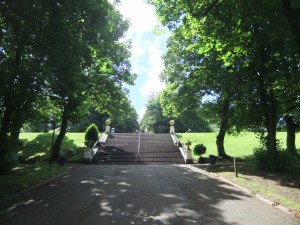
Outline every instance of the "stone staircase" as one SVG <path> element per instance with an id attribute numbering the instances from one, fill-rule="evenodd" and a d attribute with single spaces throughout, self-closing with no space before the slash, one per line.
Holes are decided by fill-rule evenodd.
<path id="1" fill-rule="evenodd" d="M 175 164 L 185 164 L 184 160 L 178 148 L 174 144 L 170 135 L 171 134 L 141 134 L 135 133 L 123 134 L 113 133 L 115 134 L 110 134 L 105 143 L 97 152 L 93 158 L 92 163 L 95 164 Z"/>

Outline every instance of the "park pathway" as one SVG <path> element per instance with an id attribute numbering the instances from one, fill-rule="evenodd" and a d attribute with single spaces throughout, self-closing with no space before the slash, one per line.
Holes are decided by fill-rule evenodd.
<path id="1" fill-rule="evenodd" d="M 244 193 L 239 189 L 213 177 L 210 177 L 194 166 L 189 165 L 77 165 L 71 173 L 43 184 L 36 188 L 0 202 L 0 225 L 112 225 L 136 225 L 140 224 L 159 225 L 211 224 L 234 225 L 238 224 L 245 225 L 256 224 L 263 225 L 282 224 L 299 225 L 300 220 L 265 203 Z"/>

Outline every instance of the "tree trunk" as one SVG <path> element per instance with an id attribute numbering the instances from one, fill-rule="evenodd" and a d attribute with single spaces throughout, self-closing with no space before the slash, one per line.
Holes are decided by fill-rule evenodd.
<path id="1" fill-rule="evenodd" d="M 229 100 L 227 99 L 225 99 L 222 104 L 222 108 L 220 114 L 221 119 L 220 123 L 220 127 L 219 132 L 216 139 L 217 150 L 218 152 L 218 156 L 225 159 L 230 159 L 231 157 L 226 154 L 224 145 L 224 141 L 225 137 L 228 127 L 228 120 L 229 104 Z"/>
<path id="2" fill-rule="evenodd" d="M 5 109 L 2 118 L 0 129 L 0 172 L 8 170 L 10 165 L 9 164 L 8 160 L 7 156 L 8 157 L 10 153 L 9 140 L 9 134 L 11 121 L 11 117 L 12 113 L 14 110 L 13 105 L 7 104 L 6 103 L 4 107 Z"/>
<path id="3" fill-rule="evenodd" d="M 18 143 L 19 141 L 19 137 L 20 131 L 23 126 L 25 119 L 24 120 L 24 115 L 21 110 L 20 107 L 17 107 L 13 116 L 12 117 L 12 121 L 13 121 L 11 125 L 10 132 L 10 138 L 13 143 Z"/>
<path id="4" fill-rule="evenodd" d="M 265 59 L 264 50 L 260 50 L 259 52 L 258 50 L 257 62 L 259 70 L 255 72 L 258 78 L 259 96 L 262 103 L 262 105 L 264 116 L 264 124 L 267 131 L 266 143 L 266 147 L 268 152 L 271 153 L 277 152 L 276 130 L 277 122 L 277 103 L 276 98 L 272 90 L 272 89 L 265 79 L 265 74 L 267 71 L 267 69 L 264 63 L 266 61 Z"/>
<path id="5" fill-rule="evenodd" d="M 294 123 L 293 118 L 292 116 L 285 116 L 284 118 L 286 123 L 287 133 L 286 141 L 287 151 L 292 155 L 297 155 L 295 140 L 296 142 L 296 131 L 297 125 Z"/>
<path id="6" fill-rule="evenodd" d="M 297 20 L 297 15 L 296 11 L 292 9 L 291 5 L 290 0 L 281 0 L 282 7 L 287 20 L 290 26 L 292 33 L 293 34 L 297 44 L 300 48 L 300 28 L 299 23 Z"/>
<path id="7" fill-rule="evenodd" d="M 10 134 L 10 138 L 13 142 L 14 143 L 18 143 L 19 139 L 20 129 L 21 131 L 22 125 L 18 126 L 15 126 L 13 127 L 11 132 Z"/>
<path id="8" fill-rule="evenodd" d="M 60 157 L 61 146 L 67 130 L 68 120 L 67 116 L 63 115 L 62 120 L 60 132 L 55 141 L 53 149 L 53 153 L 52 157 L 55 161 L 56 160 Z"/>
<path id="9" fill-rule="evenodd" d="M 268 97 L 269 97 L 269 104 L 266 105 L 268 106 L 263 106 L 268 108 L 266 110 L 268 114 L 268 117 L 266 118 L 267 130 L 268 134 L 267 135 L 267 141 L 266 146 L 267 144 L 267 150 L 270 152 L 276 152 L 278 151 L 277 146 L 276 132 L 277 124 L 277 104 L 274 96 L 271 91 Z"/>
<path id="10" fill-rule="evenodd" d="M 15 104 L 14 88 L 14 83 L 17 78 L 17 74 L 19 74 L 20 63 L 22 50 L 22 46 L 18 46 L 15 53 L 15 61 L 13 66 L 14 66 L 12 73 L 7 85 L 8 85 L 8 90 L 9 90 L 5 96 L 3 96 L 4 98 L 3 103 L 4 101 L 3 108 L 4 110 L 2 115 L 0 125 L 1 123 L 0 130 L 0 168 L 5 168 L 6 170 L 9 166 L 8 159 L 11 149 L 10 145 L 9 134 L 11 130 L 11 124 L 14 122 L 12 118 L 14 113 L 16 109 Z"/>
<path id="11" fill-rule="evenodd" d="M 8 155 L 10 150 L 9 147 L 8 142 L 8 138 L 4 136 L 1 135 L 0 138 L 0 169 L 0 175 L 3 172 L 7 172 L 5 171 L 9 170 L 9 163 L 7 161 L 7 155 Z"/>

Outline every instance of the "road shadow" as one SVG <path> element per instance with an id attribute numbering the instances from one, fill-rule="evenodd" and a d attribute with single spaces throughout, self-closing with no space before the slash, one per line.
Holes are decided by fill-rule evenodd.
<path id="1" fill-rule="evenodd" d="M 114 164 L 119 165 L 124 164 L 122 165 L 133 164 L 143 164 L 143 162 L 140 158 L 139 155 L 130 151 L 126 150 L 126 148 L 118 147 L 111 145 L 103 145 L 98 150 L 94 157 L 93 156 L 92 163 L 95 164 Z"/>
<path id="2" fill-rule="evenodd" d="M 0 224 L 13 225 L 29 224 L 33 225 L 42 224 L 46 225 L 83 224 L 87 225 L 98 224 L 137 224 L 156 225 L 215 224 L 233 225 L 242 224 L 281 224 L 283 216 L 285 222 L 290 222 L 284 213 L 276 210 L 276 217 L 274 210 L 256 202 L 246 194 L 234 187 L 222 181 L 208 177 L 189 167 L 181 166 L 157 166 L 107 165 L 105 166 L 83 166 L 71 173 L 59 179 L 53 181 L 20 197 L 0 204 L 0 215 L 3 219 Z"/>

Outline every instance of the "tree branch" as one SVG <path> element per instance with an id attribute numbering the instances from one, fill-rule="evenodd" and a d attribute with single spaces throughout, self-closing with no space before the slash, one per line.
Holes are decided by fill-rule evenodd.
<path id="1" fill-rule="evenodd" d="M 292 9 L 291 5 L 290 0 L 281 0 L 282 7 L 287 20 L 290 26 L 291 30 L 298 45 L 300 48 L 300 26 L 298 20 L 297 22 L 297 17 L 295 12 L 296 11 Z"/>
<path id="2" fill-rule="evenodd" d="M 199 11 L 200 12 L 196 12 L 192 11 L 194 10 L 192 5 L 191 0 L 186 0 L 188 1 L 189 11 L 190 9 L 190 14 L 195 17 L 203 17 L 207 15 L 215 6 L 219 1 L 220 0 L 214 0 L 203 12 Z"/>

